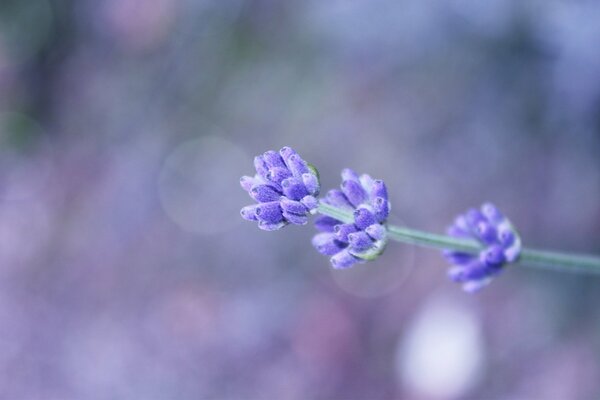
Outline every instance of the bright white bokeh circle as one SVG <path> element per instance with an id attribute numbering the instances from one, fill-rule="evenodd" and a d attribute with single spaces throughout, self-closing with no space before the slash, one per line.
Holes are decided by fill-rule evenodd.
<path id="1" fill-rule="evenodd" d="M 426 303 L 415 319 L 408 327 L 406 334 L 399 342 L 396 355 L 396 367 L 398 377 L 403 386 L 409 388 L 411 392 L 419 397 L 433 399 L 444 399 L 463 398 L 478 382 L 482 375 L 484 348 L 481 328 L 476 317 L 470 309 L 459 303 L 448 299 L 435 298 Z"/>

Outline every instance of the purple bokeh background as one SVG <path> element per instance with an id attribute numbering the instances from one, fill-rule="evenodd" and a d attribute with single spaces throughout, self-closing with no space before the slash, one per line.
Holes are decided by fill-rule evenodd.
<path id="1" fill-rule="evenodd" d="M 491 199 L 518 225 L 526 246 L 600 254 L 600 217 L 600 6 L 599 2 L 467 0 L 355 1 L 51 0 L 5 0 L 0 3 L 0 398 L 5 399 L 524 399 L 587 399 L 600 397 L 600 278 L 514 267 L 478 295 L 468 296 L 445 278 L 446 263 L 438 252 L 391 244 L 379 261 L 336 272 L 310 245 L 313 227 L 290 227 L 278 232 L 263 232 L 239 217 L 239 208 L 252 202 L 238 184 L 239 176 L 252 173 L 253 155 L 289 144 L 320 169 L 324 190 L 339 185 L 339 171 L 346 166 L 387 181 L 396 223 L 441 233 L 458 213 Z"/>

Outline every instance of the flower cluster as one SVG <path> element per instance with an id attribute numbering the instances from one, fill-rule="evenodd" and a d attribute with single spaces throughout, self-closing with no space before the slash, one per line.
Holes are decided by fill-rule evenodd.
<path id="1" fill-rule="evenodd" d="M 353 171 L 345 168 L 342 172 L 342 179 L 341 190 L 335 189 L 329 191 L 322 202 L 353 213 L 353 223 L 347 223 L 328 216 L 320 216 L 315 222 L 315 226 L 320 232 L 314 236 L 312 242 L 314 247 L 324 255 L 331 256 L 330 260 L 333 267 L 341 269 L 350 267 L 356 263 L 372 260 L 383 252 L 387 239 L 385 223 L 390 210 L 386 186 L 382 180 L 375 180 L 366 174 L 359 176 Z"/>
<path id="2" fill-rule="evenodd" d="M 308 214 L 316 212 L 318 204 L 317 197 L 320 190 L 320 184 L 317 170 L 306 162 L 291 147 L 284 147 L 279 152 L 273 151 L 267 151 L 263 155 L 255 157 L 254 162 L 256 173 L 254 177 L 245 176 L 240 179 L 240 184 L 257 203 L 241 208 L 241 215 L 245 220 L 258 221 L 259 228 L 269 231 L 277 230 L 288 224 L 305 225 L 308 220 Z"/>
<path id="3" fill-rule="evenodd" d="M 465 252 L 445 250 L 444 254 L 448 261 L 455 265 L 448 272 L 449 277 L 454 281 L 462 283 L 464 291 L 473 292 L 490 283 L 493 277 L 500 272 L 507 263 L 515 262 L 519 257 L 521 250 L 521 242 L 520 237 L 511 223 L 494 205 L 487 203 L 482 206 L 480 210 L 472 209 L 456 218 L 454 222 L 448 229 L 448 234 L 456 238 L 475 239 L 485 247 L 477 254 L 472 254 Z"/>
<path id="4" fill-rule="evenodd" d="M 484 204 L 480 210 L 472 209 L 456 218 L 453 224 L 448 229 L 448 237 L 391 226 L 387 226 L 386 222 L 391 208 L 385 183 L 366 174 L 360 175 L 350 169 L 343 169 L 341 188 L 328 191 L 327 195 L 319 200 L 320 184 L 317 170 L 292 149 L 284 146 L 279 152 L 268 151 L 254 159 L 256 175 L 241 177 L 240 184 L 257 203 L 241 208 L 241 214 L 244 219 L 258 222 L 259 228 L 269 231 L 280 229 L 288 224 L 303 225 L 307 223 L 309 214 L 322 213 L 314 222 L 318 232 L 311 241 L 318 252 L 329 257 L 333 268 L 344 269 L 363 262 L 373 260 L 383 252 L 389 238 L 396 240 L 439 248 L 446 248 L 444 255 L 453 266 L 447 274 L 453 281 L 461 283 L 464 290 L 470 292 L 478 290 L 489 283 L 506 265 L 517 261 L 521 253 L 521 239 L 509 220 L 492 204 Z M 476 242 L 479 246 L 473 247 L 455 238 Z M 475 249 L 472 253 L 463 249 Z"/>

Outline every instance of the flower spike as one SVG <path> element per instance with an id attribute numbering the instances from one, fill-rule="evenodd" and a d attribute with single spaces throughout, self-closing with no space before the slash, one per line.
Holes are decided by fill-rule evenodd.
<path id="1" fill-rule="evenodd" d="M 318 206 L 317 196 L 320 190 L 320 184 L 317 170 L 301 158 L 299 154 L 289 147 L 283 147 L 280 152 L 268 151 L 254 158 L 256 173 L 253 177 L 244 175 L 240 180 L 241 186 L 257 204 L 246 206 L 239 212 L 244 219 L 252 221 L 258 221 L 258 228 L 269 231 L 277 230 L 288 224 L 305 225 L 308 220 L 308 214 L 315 214 Z"/>
<path id="2" fill-rule="evenodd" d="M 332 217 L 323 215 L 316 219 L 315 226 L 320 232 L 314 236 L 312 242 L 314 247 L 321 253 L 330 257 L 331 265 L 337 269 L 349 268 L 355 264 L 375 259 L 382 253 L 387 242 L 387 234 L 385 223 L 390 210 L 385 184 L 380 180 L 375 180 L 366 174 L 360 176 L 351 169 L 343 169 L 341 190 L 335 189 L 330 190 L 321 202 L 353 212 L 353 223 L 345 223 Z"/>
<path id="3" fill-rule="evenodd" d="M 480 210 L 472 209 L 466 213 L 458 216 L 448 230 L 450 236 L 466 239 L 474 239 L 485 247 L 478 254 L 474 254 L 453 250 L 444 250 L 444 256 L 454 267 L 449 270 L 448 275 L 452 280 L 463 284 L 463 289 L 468 292 L 474 292 L 489 284 L 494 276 L 501 272 L 506 264 L 517 261 L 521 251 L 521 242 L 520 237 L 511 223 L 492 203 L 485 203 Z"/>

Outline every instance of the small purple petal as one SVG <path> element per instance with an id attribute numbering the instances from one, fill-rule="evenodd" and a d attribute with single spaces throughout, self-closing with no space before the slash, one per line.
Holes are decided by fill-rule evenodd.
<path id="1" fill-rule="evenodd" d="M 470 236 L 470 232 L 471 230 L 469 226 L 469 224 L 465 216 L 464 215 L 460 215 L 455 219 L 454 224 L 454 226 L 464 232 Z"/>
<path id="2" fill-rule="evenodd" d="M 284 194 L 289 198 L 293 200 L 299 200 L 309 194 L 304 185 L 299 179 L 293 177 L 291 178 L 287 178 L 282 181 L 282 186 Z"/>
<path id="3" fill-rule="evenodd" d="M 359 259 L 358 259 L 349 253 L 348 249 L 344 249 L 331 257 L 330 261 L 334 269 L 345 269 L 350 267 L 359 262 Z"/>
<path id="4" fill-rule="evenodd" d="M 343 244 L 336 240 L 334 235 L 330 233 L 319 233 L 314 236 L 312 240 L 312 244 L 319 253 L 329 256 L 339 253 L 344 248 Z"/>
<path id="5" fill-rule="evenodd" d="M 495 243 L 497 239 L 497 230 L 489 222 L 485 221 L 479 222 L 475 231 L 477 238 L 483 242 L 488 245 Z"/>
<path id="6" fill-rule="evenodd" d="M 277 183 L 277 184 L 281 184 L 283 180 L 292 176 L 291 172 L 286 168 L 276 167 L 270 168 L 267 174 L 267 178 L 269 181 Z"/>
<path id="7" fill-rule="evenodd" d="M 344 180 L 342 183 L 341 188 L 346 197 L 354 207 L 357 207 L 365 201 L 367 197 L 367 194 L 358 181 L 350 180 Z"/>
<path id="8" fill-rule="evenodd" d="M 502 214 L 497 208 L 496 206 L 490 203 L 485 203 L 481 208 L 482 213 L 488 220 L 494 224 L 498 224 L 504 220 L 504 216 Z"/>
<path id="9" fill-rule="evenodd" d="M 290 213 L 298 215 L 305 215 L 308 211 L 305 205 L 298 201 L 291 200 L 285 197 L 281 197 L 280 201 L 280 205 L 284 213 Z"/>
<path id="10" fill-rule="evenodd" d="M 334 231 L 337 239 L 342 242 L 344 243 L 348 243 L 348 235 L 352 233 L 357 232 L 357 227 L 353 224 L 339 224 L 334 227 Z"/>
<path id="11" fill-rule="evenodd" d="M 252 186 L 253 186 L 257 183 L 254 177 L 246 176 L 244 176 L 240 178 L 240 184 L 243 189 L 248 192 L 251 190 Z"/>
<path id="12" fill-rule="evenodd" d="M 254 160 L 254 165 L 257 172 L 261 177 L 266 178 L 268 173 L 268 166 L 262 156 L 256 156 Z"/>
<path id="13" fill-rule="evenodd" d="M 279 200 L 281 194 L 272 187 L 267 185 L 259 185 L 257 186 L 253 186 L 250 192 L 250 196 L 255 200 L 260 203 L 269 202 Z"/>
<path id="14" fill-rule="evenodd" d="M 314 196 L 308 195 L 310 196 L 306 196 L 301 199 L 301 203 L 309 210 L 313 210 L 317 208 L 318 206 L 318 201 Z"/>
<path id="15" fill-rule="evenodd" d="M 281 149 L 279 153 L 286 164 L 287 164 L 287 161 L 291 155 L 297 154 L 291 147 L 287 147 L 287 146 Z"/>
<path id="16" fill-rule="evenodd" d="M 383 240 L 386 236 L 386 230 L 384 226 L 380 224 L 372 224 L 365 229 L 365 231 L 374 241 Z"/>
<path id="17" fill-rule="evenodd" d="M 480 253 L 480 261 L 488 266 L 498 266 L 506 261 L 504 253 L 504 249 L 498 245 L 493 245 L 486 249 Z"/>
<path id="18" fill-rule="evenodd" d="M 358 182 L 356 183 L 360 183 L 360 180 L 358 174 L 353 170 L 349 168 L 346 168 L 342 170 L 341 175 L 343 181 L 348 180 L 352 180 Z"/>
<path id="19" fill-rule="evenodd" d="M 465 265 L 471 263 L 476 257 L 475 255 L 468 253 L 461 252 L 448 250 L 444 250 L 443 253 L 444 257 L 451 263 L 457 265 Z"/>
<path id="20" fill-rule="evenodd" d="M 478 210 L 476 209 L 470 209 L 465 216 L 469 229 L 471 232 L 475 232 L 479 223 L 481 222 L 485 222 L 486 220 L 485 216 Z"/>
<path id="21" fill-rule="evenodd" d="M 448 227 L 447 232 L 448 235 L 459 238 L 471 238 L 470 234 L 459 227 L 455 225 L 451 225 L 453 226 Z"/>
<path id="22" fill-rule="evenodd" d="M 256 205 L 251 205 L 243 207 L 240 212 L 241 216 L 245 219 L 251 221 L 256 221 L 258 220 L 255 212 L 258 205 L 254 204 Z"/>
<path id="23" fill-rule="evenodd" d="M 348 239 L 350 246 L 353 250 L 357 252 L 361 252 L 366 250 L 372 247 L 373 243 L 372 239 L 371 239 L 367 233 L 363 231 L 352 233 L 348 235 Z"/>
<path id="24" fill-rule="evenodd" d="M 360 183 L 367 193 L 371 196 L 375 180 L 369 175 L 367 174 L 363 174 L 359 176 Z"/>
<path id="25" fill-rule="evenodd" d="M 302 175 L 302 180 L 306 188 L 311 195 L 318 195 L 320 188 L 319 182 L 317 178 L 314 174 L 310 173 L 305 173 L 303 174 Z"/>
<path id="26" fill-rule="evenodd" d="M 301 178 L 302 174 L 310 172 L 307 163 L 297 154 L 293 154 L 286 160 L 286 164 L 291 172 L 292 172 L 293 176 L 297 178 Z"/>
<path id="27" fill-rule="evenodd" d="M 300 215 L 292 213 L 289 213 L 284 211 L 283 214 L 284 220 L 285 220 L 292 224 L 297 225 L 303 225 L 307 224 L 309 218 L 305 215 Z"/>
<path id="28" fill-rule="evenodd" d="M 320 231 L 325 232 L 334 232 L 334 227 L 337 225 L 342 224 L 342 222 L 334 218 L 327 216 L 322 215 L 316 218 L 314 223 L 316 228 Z"/>
<path id="29" fill-rule="evenodd" d="M 376 218 L 372 212 L 365 208 L 359 208 L 354 211 L 354 219 L 356 227 L 361 230 L 365 229 L 369 226 L 377 222 Z"/>
<path id="30" fill-rule="evenodd" d="M 378 222 L 382 223 L 388 218 L 389 212 L 390 207 L 388 201 L 381 197 L 376 197 L 373 202 L 373 206 L 374 212 L 375 217 Z"/>
<path id="31" fill-rule="evenodd" d="M 500 243 L 503 247 L 507 247 L 511 246 L 514 242 L 516 238 L 516 237 L 513 231 L 507 228 L 503 228 L 505 229 L 499 229 L 498 232 L 498 239 Z"/>
<path id="32" fill-rule="evenodd" d="M 466 282 L 466 281 L 483 279 L 489 275 L 489 268 L 483 263 L 477 259 L 475 259 L 469 264 L 462 266 L 453 268 L 448 271 L 448 275 L 453 281 L 458 282 Z"/>
<path id="33" fill-rule="evenodd" d="M 521 248 L 520 244 L 513 244 L 512 246 L 505 249 L 504 251 L 504 255 L 506 259 L 506 261 L 510 263 L 514 262 L 519 258 L 521 250 Z"/>
<path id="34" fill-rule="evenodd" d="M 388 193 L 387 188 L 385 184 L 382 180 L 374 180 L 373 183 L 370 194 L 371 198 L 375 198 L 380 197 L 386 200 L 387 202 L 388 198 Z"/>
<path id="35" fill-rule="evenodd" d="M 268 151 L 263 154 L 263 158 L 265 162 L 269 168 L 286 168 L 286 166 L 283 159 L 282 158 L 277 152 L 273 151 Z"/>
<path id="36" fill-rule="evenodd" d="M 343 192 L 337 189 L 332 189 L 327 193 L 326 198 L 326 202 L 331 205 L 338 207 L 345 208 L 354 208 L 347 198 Z"/>
<path id="37" fill-rule="evenodd" d="M 271 202 L 262 203 L 258 204 L 256 208 L 256 215 L 259 220 L 267 223 L 274 224 L 281 222 L 283 219 L 282 211 L 279 204 L 279 201 L 275 201 Z"/>

